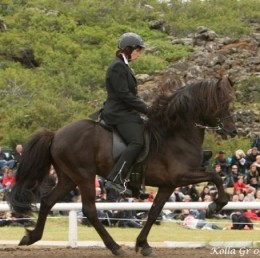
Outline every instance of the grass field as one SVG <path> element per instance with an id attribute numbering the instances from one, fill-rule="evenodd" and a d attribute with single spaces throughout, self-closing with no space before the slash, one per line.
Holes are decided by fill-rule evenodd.
<path id="1" fill-rule="evenodd" d="M 241 231 L 226 229 L 228 230 L 194 230 L 186 229 L 174 222 L 170 221 L 164 221 L 159 225 L 154 225 L 149 235 L 148 241 L 152 242 L 175 241 L 202 241 L 206 242 L 215 241 L 260 241 L 260 230 L 241 230 Z M 64 241 L 68 240 L 68 217 L 57 216 L 59 217 L 49 217 L 47 221 L 42 241 L 43 240 L 49 240 Z M 116 241 L 125 241 L 134 242 L 140 231 L 140 229 L 132 228 L 106 227 Z M 0 240 L 20 240 L 24 234 L 24 230 L 23 227 L 0 227 Z M 78 241 L 99 241 L 100 239 L 94 228 L 78 224 Z M 228 227 L 230 224 L 230 220 L 214 220 L 215 223 L 224 227 Z"/>

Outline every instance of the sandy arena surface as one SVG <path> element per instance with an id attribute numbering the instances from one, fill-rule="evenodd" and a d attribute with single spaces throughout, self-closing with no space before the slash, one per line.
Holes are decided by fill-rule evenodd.
<path id="1" fill-rule="evenodd" d="M 21 258 L 25 257 L 28 258 L 44 258 L 48 257 L 71 258 L 101 258 L 116 257 L 110 251 L 105 248 L 97 247 L 83 247 L 72 249 L 73 248 L 50 247 L 37 247 L 33 248 L 25 247 L 5 247 L 1 246 L 0 249 L 0 258 L 10 258 L 14 257 Z M 242 248 L 238 249 L 230 248 L 214 248 L 154 248 L 155 257 L 160 258 L 172 257 L 181 258 L 206 258 L 210 257 L 213 258 L 217 257 L 222 258 L 235 258 L 242 257 L 251 258 L 260 257 L 260 249 L 254 248 Z M 144 257 L 139 253 L 135 254 L 134 248 L 124 246 L 123 248 L 127 255 L 123 257 Z"/>

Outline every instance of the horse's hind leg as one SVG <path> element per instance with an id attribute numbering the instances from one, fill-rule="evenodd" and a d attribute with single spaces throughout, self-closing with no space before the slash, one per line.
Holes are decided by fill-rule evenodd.
<path id="1" fill-rule="evenodd" d="M 61 200 L 64 197 L 73 189 L 77 186 L 72 182 L 69 178 L 64 175 L 60 178 L 59 179 L 58 183 L 54 189 L 45 197 L 41 199 L 40 208 L 35 228 L 31 230 L 26 229 L 26 234 L 22 239 L 19 244 L 20 245 L 30 245 L 41 239 L 42 237 L 45 225 L 46 219 L 51 209 L 57 201 Z"/>
<path id="2" fill-rule="evenodd" d="M 95 203 L 96 193 L 94 185 L 94 180 L 86 180 L 85 182 L 81 182 L 79 185 L 80 190 L 81 194 L 83 209 L 83 213 L 87 216 L 91 224 L 95 229 L 103 241 L 105 245 L 114 255 L 119 256 L 123 256 L 126 254 L 125 253 L 121 248 L 113 239 L 107 231 L 103 225 L 98 219 L 96 207 Z"/>

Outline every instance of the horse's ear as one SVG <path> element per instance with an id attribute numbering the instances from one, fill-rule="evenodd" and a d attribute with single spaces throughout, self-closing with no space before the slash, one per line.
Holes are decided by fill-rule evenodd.
<path id="1" fill-rule="evenodd" d="M 227 75 L 228 76 L 224 76 L 221 78 L 219 78 L 219 85 L 225 85 L 230 84 L 231 87 L 233 87 L 234 83 L 234 81 L 231 76 Z"/>
<path id="2" fill-rule="evenodd" d="M 234 81 L 232 77 L 233 76 L 228 75 L 227 78 L 227 79 L 232 87 L 234 86 Z"/>

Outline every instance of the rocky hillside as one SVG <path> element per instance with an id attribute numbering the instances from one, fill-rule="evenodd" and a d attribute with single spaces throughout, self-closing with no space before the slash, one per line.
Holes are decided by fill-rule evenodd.
<path id="1" fill-rule="evenodd" d="M 147 101 L 152 99 L 161 91 L 171 91 L 195 80 L 206 78 L 217 77 L 228 75 L 234 83 L 234 87 L 236 96 L 235 111 L 237 119 L 237 125 L 240 136 L 254 137 L 256 134 L 260 134 L 260 52 L 259 48 L 260 42 L 260 34 L 257 29 L 250 37 L 232 38 L 224 38 L 220 37 L 213 31 L 205 27 L 199 27 L 194 34 L 182 39 L 170 38 L 172 44 L 181 44 L 194 46 L 195 50 L 188 58 L 179 60 L 168 67 L 166 71 L 156 73 L 152 76 L 144 75 L 137 75 L 141 85 L 139 87 L 141 97 Z M 148 49 L 145 51 L 152 51 Z"/>

